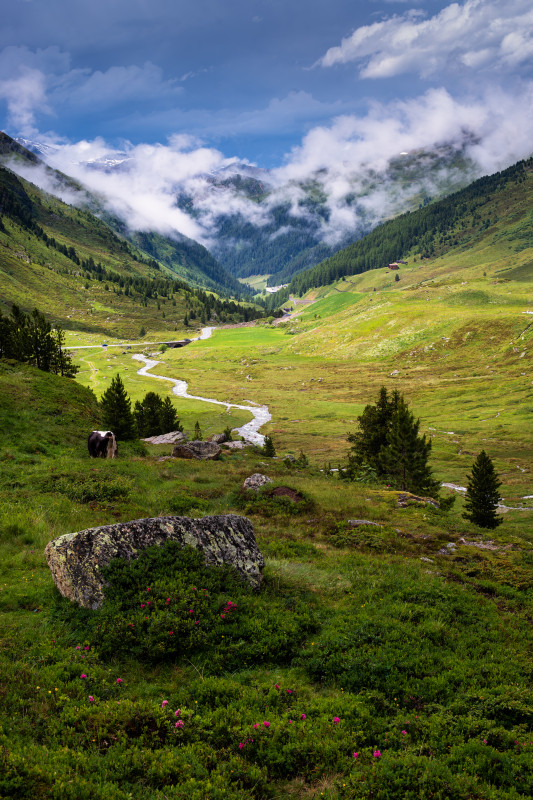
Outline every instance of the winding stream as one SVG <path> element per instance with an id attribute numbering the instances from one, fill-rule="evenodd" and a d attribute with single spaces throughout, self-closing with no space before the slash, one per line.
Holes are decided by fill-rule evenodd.
<path id="1" fill-rule="evenodd" d="M 248 442 L 260 446 L 264 445 L 264 436 L 258 432 L 260 427 L 270 421 L 271 417 L 267 406 L 253 405 L 241 405 L 192 395 L 188 393 L 188 384 L 184 381 L 148 372 L 161 361 L 150 359 L 140 354 L 135 354 L 131 358 L 144 362 L 145 366 L 141 367 L 137 372 L 139 375 L 167 381 L 174 384 L 172 391 L 174 395 L 188 399 L 192 399 L 224 406 L 228 409 L 233 408 L 247 411 L 252 414 L 253 420 L 234 430 Z M 210 337 L 214 328 L 208 327 L 202 329 L 200 336 L 191 341 L 203 340 Z"/>

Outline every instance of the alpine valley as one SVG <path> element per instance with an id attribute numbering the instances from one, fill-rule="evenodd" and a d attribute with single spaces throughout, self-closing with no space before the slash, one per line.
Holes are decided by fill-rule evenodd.
<path id="1" fill-rule="evenodd" d="M 0 686 L 0 799 L 109 800 L 279 800 L 283 798 L 352 800 L 520 800 L 531 797 L 533 778 L 531 651 L 533 536 L 533 158 L 484 176 L 458 145 L 400 154 L 381 169 L 349 174 L 334 205 L 320 169 L 304 181 L 235 160 L 191 180 L 170 182 L 175 211 L 199 237 L 133 221 L 133 205 L 104 190 L 134 168 L 124 150 L 58 171 L 53 149 L 0 134 Z M 81 609 L 58 594 L 43 553 L 47 543 L 63 534 L 145 518 L 228 515 L 247 516 L 266 563 L 260 592 L 253 592 L 229 571 L 204 566 L 184 548 L 153 551 L 106 572 L 109 590 L 101 610 Z M 151 412 L 164 407 L 188 439 L 234 438 L 216 461 L 172 457 L 173 445 L 146 442 L 140 432 Z M 495 528 L 481 527 L 463 516 L 472 467 L 483 450 L 500 482 Z M 107 431 L 112 398 L 134 427 L 118 441 L 118 458 L 92 459 L 86 448 L 90 431 Z M 254 415 L 264 447 L 236 435 Z M 42 339 L 52 339 L 62 356 L 43 361 Z M 258 473 L 270 479 L 257 490 L 243 488 L 243 480 Z"/>

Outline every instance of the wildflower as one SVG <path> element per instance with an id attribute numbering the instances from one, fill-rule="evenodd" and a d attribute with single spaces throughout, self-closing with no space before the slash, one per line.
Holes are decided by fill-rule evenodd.
<path id="1" fill-rule="evenodd" d="M 175 724 L 175 728 L 180 729 L 184 727 L 184 723 L 180 718 Z"/>
<path id="2" fill-rule="evenodd" d="M 488 743 L 486 739 L 484 739 L 482 740 L 483 744 L 487 744 Z"/>
<path id="3" fill-rule="evenodd" d="M 121 678 L 117 678 L 116 680 L 116 684 L 119 685 L 123 683 L 123 679 Z"/>
<path id="4" fill-rule="evenodd" d="M 168 700 L 163 700 L 161 704 L 162 709 L 163 708 L 167 706 L 168 704 Z"/>
<path id="5" fill-rule="evenodd" d="M 379 758 L 381 757 L 381 753 L 380 750 L 375 750 L 373 754 L 374 759 L 375 758 Z"/>
<path id="6" fill-rule="evenodd" d="M 90 703 L 94 702 L 94 698 L 93 696 L 89 696 L 88 698 Z"/>
<path id="7" fill-rule="evenodd" d="M 82 648 L 79 646 L 80 645 L 76 646 L 76 650 L 80 650 Z"/>
<path id="8" fill-rule="evenodd" d="M 140 606 L 141 608 L 145 608 L 145 604 L 141 603 Z"/>
<path id="9" fill-rule="evenodd" d="M 292 691 L 294 690 L 290 689 L 285 690 L 288 692 L 286 693 L 290 695 L 294 692 Z"/>
<path id="10" fill-rule="evenodd" d="M 274 688 L 277 690 L 281 689 L 280 688 L 280 686 L 276 683 L 275 685 L 274 683 Z"/>
<path id="11" fill-rule="evenodd" d="M 169 636 L 170 634 L 170 636 L 174 634 L 174 633 L 173 631 L 169 631 L 168 634 Z"/>
<path id="12" fill-rule="evenodd" d="M 338 717 L 334 717 L 333 720 L 333 722 L 335 725 L 339 723 L 340 722 L 340 718 Z"/>
<path id="13" fill-rule="evenodd" d="M 241 751 L 244 747 L 244 744 L 245 743 L 241 742 L 239 744 L 239 748 Z"/>
<path id="14" fill-rule="evenodd" d="M 199 620 L 195 620 L 195 625 L 198 625 L 199 624 Z"/>
<path id="15" fill-rule="evenodd" d="M 85 652 L 86 651 L 90 650 L 90 645 L 86 645 L 84 648 Z"/>
<path id="16" fill-rule="evenodd" d="M 84 673 L 83 672 L 80 676 L 81 679 L 86 679 L 87 677 L 88 676 Z"/>
<path id="17" fill-rule="evenodd" d="M 356 759 L 358 758 L 358 752 L 354 752 L 353 754 L 353 758 Z"/>
<path id="18" fill-rule="evenodd" d="M 303 713 L 302 713 L 300 718 L 302 719 L 300 720 L 304 720 L 306 719 L 306 715 Z"/>
<path id="19" fill-rule="evenodd" d="M 180 717 L 181 717 L 181 709 L 177 709 L 175 712 L 175 716 Z"/>
<path id="20" fill-rule="evenodd" d="M 263 725 L 265 728 L 269 728 L 270 727 L 270 723 L 268 721 L 264 721 L 263 724 Z"/>
<path id="21" fill-rule="evenodd" d="M 407 733 L 407 731 L 406 730 L 402 730 L 401 733 L 401 734 L 405 736 Z"/>
<path id="22" fill-rule="evenodd" d="M 259 728 L 260 723 L 259 725 L 259 723 L 255 723 L 253 726 L 255 730 L 256 729 Z"/>

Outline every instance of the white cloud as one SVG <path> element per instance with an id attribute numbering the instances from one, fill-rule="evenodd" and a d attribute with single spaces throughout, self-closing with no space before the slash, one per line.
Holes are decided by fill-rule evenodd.
<path id="1" fill-rule="evenodd" d="M 425 18 L 422 12 L 411 10 L 376 23 L 358 28 L 338 46 L 330 48 L 318 63 L 325 68 L 342 63 L 359 62 L 361 78 L 385 78 L 409 72 L 415 72 L 426 78 L 446 70 L 456 74 L 465 69 L 477 69 L 486 66 L 499 70 L 512 70 L 531 60 L 533 55 L 533 11 L 530 0 L 507 0 L 504 4 L 498 0 L 466 0 L 462 3 L 453 2 L 431 18 Z"/>

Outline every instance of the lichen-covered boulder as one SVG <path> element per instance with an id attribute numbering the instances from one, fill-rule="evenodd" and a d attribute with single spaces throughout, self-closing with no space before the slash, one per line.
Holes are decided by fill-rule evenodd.
<path id="1" fill-rule="evenodd" d="M 250 476 L 246 478 L 243 484 L 243 488 L 258 491 L 260 488 L 268 483 L 272 482 L 272 479 L 262 474 L 258 473 L 255 473 Z"/>
<path id="2" fill-rule="evenodd" d="M 261 582 L 264 559 L 257 545 L 252 524 L 248 518 L 230 514 L 193 519 L 185 517 L 167 517 L 142 519 L 89 529 L 64 535 L 48 543 L 45 549 L 45 555 L 56 586 L 62 595 L 84 607 L 94 609 L 103 603 L 105 584 L 99 573 L 114 558 L 134 559 L 145 549 L 154 545 L 162 546 L 169 541 L 175 541 L 185 546 L 191 546 L 203 552 L 206 565 L 232 565 L 253 588 L 258 589 Z"/>
<path id="3" fill-rule="evenodd" d="M 172 456 L 181 458 L 207 460 L 217 460 L 221 452 L 221 447 L 214 442 L 193 440 L 189 442 L 176 445 L 173 449 Z"/>

